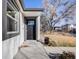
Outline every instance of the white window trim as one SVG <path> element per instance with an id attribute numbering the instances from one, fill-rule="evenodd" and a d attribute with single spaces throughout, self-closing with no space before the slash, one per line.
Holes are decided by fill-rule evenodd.
<path id="1" fill-rule="evenodd" d="M 13 20 L 17 22 L 19 21 L 11 16 L 12 15 L 7 14 L 5 14 Z"/>
<path id="2" fill-rule="evenodd" d="M 17 31 L 13 31 L 11 32 L 7 32 L 7 34 L 15 34 L 19 32 Z"/>
<path id="3" fill-rule="evenodd" d="M 11 3 L 10 4 L 7 0 L 7 4 L 14 10 L 17 10 L 15 6 Z"/>
<path id="4" fill-rule="evenodd" d="M 17 30 L 15 31 L 7 31 L 7 34 L 10 34 L 19 33 L 19 21 L 18 21 L 11 16 L 9 15 L 10 18 L 16 22 L 17 22 Z"/>

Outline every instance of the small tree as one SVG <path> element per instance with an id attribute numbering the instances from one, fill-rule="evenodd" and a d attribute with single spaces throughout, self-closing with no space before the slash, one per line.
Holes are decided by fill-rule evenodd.
<path id="1" fill-rule="evenodd" d="M 70 3 L 70 0 L 66 1 L 63 3 L 63 0 L 44 0 L 44 4 L 43 2 L 44 6 L 44 11 L 45 9 L 44 13 L 45 13 L 48 20 L 48 24 L 49 24 L 50 31 L 54 29 L 52 29 L 55 25 L 56 24 L 62 19 L 66 18 L 72 20 L 72 22 L 74 17 L 72 16 L 75 16 L 75 12 L 76 6 L 75 7 L 76 3 L 75 0 L 71 0 L 75 2 Z M 57 11 L 60 6 L 61 8 L 61 5 L 63 5 L 65 9 L 65 10 L 60 11 L 61 13 L 61 15 L 57 15 L 57 12 L 55 11 Z M 53 24 L 53 25 L 52 26 L 52 24 Z"/>
<path id="2" fill-rule="evenodd" d="M 44 13 L 41 15 L 41 23 L 40 21 L 41 25 L 41 31 L 44 32 L 48 31 L 49 29 L 48 19 L 47 18 Z"/>

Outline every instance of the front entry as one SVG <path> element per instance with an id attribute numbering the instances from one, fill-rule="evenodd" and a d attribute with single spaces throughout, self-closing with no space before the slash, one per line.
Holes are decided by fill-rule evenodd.
<path id="1" fill-rule="evenodd" d="M 30 40 L 36 40 L 36 20 L 35 19 L 37 18 L 32 18 L 28 17 L 30 18 L 25 18 L 25 21 L 27 22 L 25 22 L 27 26 L 27 30 L 26 28 L 27 32 L 24 33 L 27 35 L 27 38 L 25 39 Z"/>

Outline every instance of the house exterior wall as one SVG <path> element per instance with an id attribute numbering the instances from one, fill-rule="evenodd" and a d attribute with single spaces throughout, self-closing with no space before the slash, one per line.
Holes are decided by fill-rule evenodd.
<path id="1" fill-rule="evenodd" d="M 14 37 L 7 39 L 3 41 L 2 42 L 2 59 L 13 59 L 13 56 L 17 53 L 18 49 L 18 48 L 24 41 L 24 22 L 22 14 L 20 12 L 20 34 Z"/>
<path id="2" fill-rule="evenodd" d="M 13 59 L 14 56 L 14 57 L 18 50 L 18 48 L 24 42 L 24 30 L 26 29 L 24 28 L 25 24 L 24 24 L 24 16 L 28 17 L 29 16 L 37 17 L 36 21 L 37 21 L 37 39 L 40 39 L 40 32 L 39 31 L 40 31 L 40 14 L 41 12 L 25 12 L 24 13 L 23 12 L 22 13 L 20 12 L 20 21 L 19 21 L 20 24 L 19 24 L 20 25 L 20 33 L 17 35 L 7 39 L 7 40 L 6 37 L 4 37 L 4 36 L 7 36 L 5 35 L 5 32 L 7 32 L 6 27 L 8 26 L 6 25 L 7 21 L 6 18 L 8 18 L 6 17 L 6 7 L 8 6 L 6 5 L 7 0 L 3 0 L 3 13 L 2 16 L 3 16 L 3 20 L 6 20 L 6 22 L 4 21 L 3 22 L 5 22 L 2 24 L 3 25 L 3 39 L 6 39 L 2 41 L 2 59 Z M 5 30 L 6 30 L 6 31 Z M 5 32 L 4 32 L 5 31 Z M 26 35 L 27 35 L 27 34 Z"/>

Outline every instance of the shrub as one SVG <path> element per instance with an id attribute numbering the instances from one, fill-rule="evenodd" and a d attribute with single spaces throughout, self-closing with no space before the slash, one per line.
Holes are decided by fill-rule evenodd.
<path id="1" fill-rule="evenodd" d="M 66 52 L 64 51 L 62 55 L 61 53 L 60 59 L 75 59 L 75 55 L 71 52 Z"/>
<path id="2" fill-rule="evenodd" d="M 49 43 L 49 38 L 47 37 L 45 37 L 44 42 L 47 46 Z"/>

